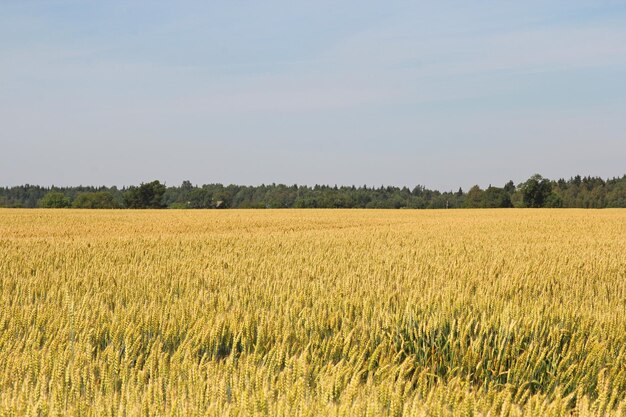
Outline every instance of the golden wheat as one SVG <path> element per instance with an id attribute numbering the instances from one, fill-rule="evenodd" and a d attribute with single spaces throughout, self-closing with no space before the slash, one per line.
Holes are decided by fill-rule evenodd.
<path id="1" fill-rule="evenodd" d="M 88 416 L 539 416 L 626 416 L 626 210 L 339 211 L 323 210 L 248 211 L 143 211 L 0 210 L 0 415 L 25 416 L 81 415 Z"/>

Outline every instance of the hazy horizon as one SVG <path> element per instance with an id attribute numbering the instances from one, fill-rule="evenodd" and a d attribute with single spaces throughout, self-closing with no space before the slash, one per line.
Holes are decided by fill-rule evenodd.
<path id="1" fill-rule="evenodd" d="M 474 2 L 470 5 L 449 1 L 414 4 L 405 0 L 391 3 L 321 1 L 313 3 L 270 1 L 262 4 L 146 1 L 81 2 L 74 0 L 8 1 L 0 3 L 0 186 L 35 184 L 45 186 L 102 185 L 122 187 L 156 179 L 173 186 L 189 179 L 193 184 L 215 183 L 249 185 L 278 183 L 295 184 L 424 186 L 445 191 L 523 181 L 536 172 L 552 179 L 591 175 L 606 178 L 623 176 L 626 166 L 626 3 L 615 1 L 569 1 L 510 3 Z"/>
<path id="2" fill-rule="evenodd" d="M 255 187 L 264 185 L 268 186 L 273 184 L 290 186 L 294 185 L 312 187 L 316 186 L 345 187 L 360 187 L 375 188 L 391 186 L 400 188 L 405 187 L 412 189 L 418 186 L 422 186 L 430 190 L 444 192 L 457 192 L 460 187 L 466 193 L 472 186 L 477 185 L 483 189 L 487 188 L 491 186 L 502 188 L 509 180 L 502 183 L 489 183 L 485 185 L 474 183 L 470 186 L 466 187 L 459 186 L 446 189 L 434 187 L 422 183 L 406 184 L 353 184 L 331 183 L 283 183 L 279 182 L 239 183 L 211 181 L 207 182 L 196 182 L 190 181 L 194 187 L 199 187 L 204 185 L 219 184 L 226 186 L 232 185 L 239 186 L 250 186 Z M 103 183 L 93 184 L 88 183 L 50 184 L 27 183 L 15 184 L 0 184 L 0 187 L 9 188 L 29 185 L 32 186 L 40 186 L 46 188 L 51 188 L 56 187 L 61 188 L 84 187 L 106 187 L 108 188 L 115 187 L 119 189 L 127 188 L 156 180 L 168 187 L 177 187 L 181 186 L 182 181 L 178 183 L 172 183 L 155 178 L 145 179 L 133 184 L 107 184 Z M 579 175 L 582 177 L 599 177 L 606 181 L 615 178 L 622 178 L 625 174 L 604 177 L 593 175 Z M 541 176 L 555 181 L 561 179 L 568 180 L 576 176 L 571 174 L 571 176 L 552 178 L 545 176 Z M 517 186 L 529 179 L 532 175 L 519 181 L 511 180 Z"/>

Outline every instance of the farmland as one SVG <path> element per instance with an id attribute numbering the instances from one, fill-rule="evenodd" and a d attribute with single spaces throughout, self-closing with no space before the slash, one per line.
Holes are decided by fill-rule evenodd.
<path id="1" fill-rule="evenodd" d="M 32 210 L 1 209 L 0 220 L 0 415 L 203 416 L 269 415 L 298 416 L 488 416 L 626 416 L 626 210 L 620 210 L 352 210 L 232 210 L 228 211 Z"/>

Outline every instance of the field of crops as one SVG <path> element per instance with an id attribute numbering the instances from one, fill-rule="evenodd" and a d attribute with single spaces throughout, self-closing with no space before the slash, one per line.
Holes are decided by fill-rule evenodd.
<path id="1" fill-rule="evenodd" d="M 626 210 L 525 210 L 371 211 L 367 210 L 147 211 L 12 210 L 0 210 L 0 416 L 77 415 L 120 416 L 340 416 L 626 416 Z"/>

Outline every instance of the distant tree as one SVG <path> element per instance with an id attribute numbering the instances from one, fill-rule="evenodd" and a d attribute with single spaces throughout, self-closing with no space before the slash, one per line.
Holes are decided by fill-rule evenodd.
<path id="1" fill-rule="evenodd" d="M 104 209 L 108 209 L 117 208 L 118 206 L 117 202 L 116 202 L 112 193 L 107 191 L 101 191 L 99 192 L 82 192 L 77 194 L 72 204 L 74 208 Z"/>
<path id="2" fill-rule="evenodd" d="M 470 208 L 480 208 L 485 206 L 484 191 L 477 185 L 473 185 L 468 192 L 465 198 L 465 207 Z"/>
<path id="3" fill-rule="evenodd" d="M 548 196 L 545 201 L 544 207 L 553 208 L 559 208 L 563 207 L 563 201 L 561 197 L 557 194 L 553 192 L 551 192 Z"/>
<path id="4" fill-rule="evenodd" d="M 157 180 L 147 183 L 141 183 L 139 187 L 130 187 L 124 194 L 124 202 L 127 208 L 142 209 L 149 208 L 153 209 L 164 208 L 163 199 L 166 189 L 165 185 L 162 184 Z"/>
<path id="5" fill-rule="evenodd" d="M 205 185 L 201 188 L 197 188 L 193 190 L 189 193 L 189 208 L 213 208 L 213 192 L 209 186 Z"/>
<path id="6" fill-rule="evenodd" d="M 38 202 L 39 207 L 44 208 L 64 208 L 69 207 L 71 202 L 69 198 L 65 196 L 62 192 L 52 191 L 44 195 Z"/>
<path id="7" fill-rule="evenodd" d="M 516 191 L 516 188 L 512 180 L 511 180 L 507 182 L 504 187 L 504 191 L 511 195 Z"/>
<path id="8" fill-rule="evenodd" d="M 544 178 L 540 174 L 535 174 L 523 184 L 521 186 L 522 199 L 525 207 L 537 208 L 544 207 L 547 200 L 551 193 L 552 186 L 549 180 Z"/>
<path id="9" fill-rule="evenodd" d="M 483 207 L 494 208 L 507 208 L 512 207 L 511 199 L 510 195 L 506 190 L 502 188 L 494 187 L 491 186 L 485 190 L 483 198 L 484 198 L 484 203 Z"/>
<path id="10" fill-rule="evenodd" d="M 621 179 L 616 179 L 611 181 L 610 185 L 610 189 L 607 195 L 607 207 L 626 207 L 626 175 Z"/>
<path id="11" fill-rule="evenodd" d="M 581 185 L 582 180 L 580 175 L 576 175 L 571 181 L 574 185 L 579 186 Z"/>
<path id="12" fill-rule="evenodd" d="M 193 186 L 191 182 L 187 180 L 184 180 L 180 186 L 181 190 L 187 191 L 191 191 L 193 188 Z"/>
<path id="13" fill-rule="evenodd" d="M 417 196 L 421 196 L 425 191 L 425 187 L 421 185 L 418 185 L 414 187 L 412 191 L 412 195 Z M 365 186 L 364 189 L 367 189 Z"/>

